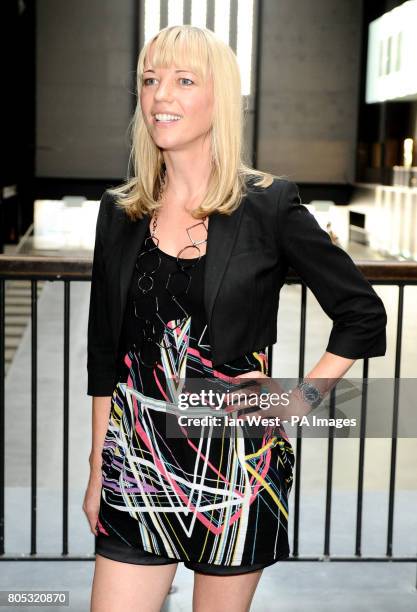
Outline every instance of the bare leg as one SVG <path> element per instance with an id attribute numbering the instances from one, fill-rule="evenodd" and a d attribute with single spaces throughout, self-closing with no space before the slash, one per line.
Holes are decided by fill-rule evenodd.
<path id="1" fill-rule="evenodd" d="M 214 576 L 202 574 L 195 572 L 194 577 L 193 606 L 193 612 L 215 612 L 219 610 L 227 610 L 227 612 L 249 612 L 252 600 L 263 570 L 259 570 L 248 573 L 232 576 Z"/>
<path id="2" fill-rule="evenodd" d="M 160 612 L 176 572 L 178 564 L 158 565 L 139 565 L 112 560 L 97 553 L 95 561 L 95 568 L 92 587 L 90 612 L 133 612 Z"/>

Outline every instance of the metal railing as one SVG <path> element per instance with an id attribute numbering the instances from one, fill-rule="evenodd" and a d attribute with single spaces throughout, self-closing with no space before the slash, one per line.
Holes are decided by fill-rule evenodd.
<path id="1" fill-rule="evenodd" d="M 0 255 L 0 560 L 93 560 L 95 555 L 76 556 L 68 554 L 68 482 L 69 420 L 70 290 L 72 281 L 91 281 L 91 260 L 73 258 L 20 256 L 16 257 Z M 30 551 L 28 555 L 4 555 L 4 533 L 5 521 L 4 502 L 5 480 L 5 343 L 5 281 L 18 279 L 31 280 L 31 507 L 31 528 Z M 39 280 L 60 281 L 64 283 L 64 330 L 63 417 L 62 530 L 62 555 L 37 554 L 37 342 L 37 284 Z M 356 514 L 355 552 L 350 556 L 339 556 L 330 554 L 330 529 L 331 523 L 334 438 L 329 436 L 327 460 L 324 544 L 322 555 L 299 555 L 300 533 L 301 465 L 303 445 L 302 428 L 298 428 L 295 448 L 293 537 L 290 561 L 375 561 L 417 562 L 417 555 L 397 556 L 393 555 L 394 505 L 396 480 L 397 432 L 402 335 L 404 308 L 404 287 L 410 285 L 417 285 L 417 262 L 365 261 L 355 261 L 356 265 L 373 285 L 388 285 L 398 287 L 398 312 L 397 316 L 394 376 L 393 423 L 392 427 L 386 551 L 384 556 L 365 556 L 361 554 L 365 443 L 364 428 L 360 435 Z M 305 363 L 307 295 L 307 287 L 293 270 L 289 270 L 286 284 L 301 284 L 301 310 L 298 376 L 303 378 Z M 365 427 L 367 406 L 364 394 L 361 405 L 361 428 Z M 268 374 L 272 376 L 272 346 L 268 346 Z M 363 359 L 363 378 L 368 379 L 368 359 Z M 330 419 L 335 407 L 330 403 Z"/>

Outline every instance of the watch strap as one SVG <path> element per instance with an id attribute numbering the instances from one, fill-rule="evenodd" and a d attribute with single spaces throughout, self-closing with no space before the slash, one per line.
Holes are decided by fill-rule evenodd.
<path id="1" fill-rule="evenodd" d="M 303 379 L 296 387 L 300 392 L 302 396 L 304 401 L 308 403 L 312 409 L 316 408 L 323 400 L 323 396 L 317 387 L 311 383 Z"/>

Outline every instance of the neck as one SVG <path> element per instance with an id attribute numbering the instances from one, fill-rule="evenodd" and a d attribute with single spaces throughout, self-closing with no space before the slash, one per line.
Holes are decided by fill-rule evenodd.
<path id="1" fill-rule="evenodd" d="M 186 152 L 176 151 L 175 155 L 171 152 L 164 152 L 164 159 L 166 167 L 166 171 L 165 184 L 163 190 L 163 199 L 169 200 L 174 207 L 191 209 L 200 203 L 207 191 L 212 170 L 208 155 L 194 155 L 191 159 L 189 154 L 185 155 Z"/>

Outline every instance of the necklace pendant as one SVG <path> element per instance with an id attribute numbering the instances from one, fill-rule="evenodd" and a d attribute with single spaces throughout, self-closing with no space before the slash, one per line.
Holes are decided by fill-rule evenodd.
<path id="1" fill-rule="evenodd" d="M 196 246 L 203 243 L 207 241 L 207 237 L 208 231 L 204 221 L 206 218 L 205 216 L 204 220 L 202 220 L 197 223 L 190 226 L 186 228 L 186 231 L 189 238 L 193 245 Z M 201 225 L 204 227 L 206 231 L 206 235 L 203 239 L 198 241 L 194 241 L 189 231 L 196 227 L 197 227 Z"/>

